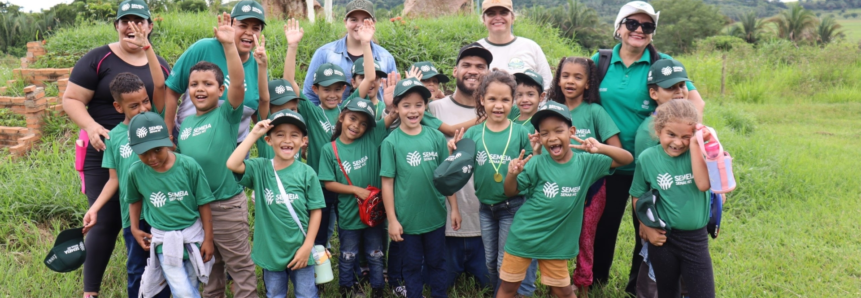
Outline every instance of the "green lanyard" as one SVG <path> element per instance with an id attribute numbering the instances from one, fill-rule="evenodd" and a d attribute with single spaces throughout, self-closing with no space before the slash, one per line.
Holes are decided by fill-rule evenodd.
<path id="1" fill-rule="evenodd" d="M 499 168 L 500 168 L 506 152 L 509 146 L 513 129 L 513 124 L 511 120 L 509 120 L 509 127 L 508 125 L 509 132 L 508 139 L 505 147 L 502 153 L 500 162 L 498 165 L 494 163 L 490 155 L 489 150 L 485 142 L 485 132 L 487 129 L 486 125 L 486 121 L 485 121 L 482 132 L 482 144 L 485 148 L 485 152 L 488 152 L 488 158 L 491 165 L 495 169 L 494 180 L 497 182 L 502 182 L 503 178 L 501 174 L 499 174 Z"/>

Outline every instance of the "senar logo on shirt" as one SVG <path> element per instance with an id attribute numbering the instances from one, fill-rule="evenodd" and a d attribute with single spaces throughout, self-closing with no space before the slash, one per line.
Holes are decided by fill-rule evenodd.
<path id="1" fill-rule="evenodd" d="M 125 145 L 120 146 L 119 151 L 121 157 L 124 158 L 128 158 L 132 155 L 133 151 L 129 145 L 128 143 L 124 144 Z"/>
<path id="2" fill-rule="evenodd" d="M 184 197 L 188 196 L 188 192 L 186 191 L 178 191 L 176 192 L 168 192 L 168 196 L 170 201 L 182 201 Z"/>
<path id="3" fill-rule="evenodd" d="M 421 164 L 422 159 L 422 155 L 417 151 L 415 151 L 407 154 L 406 159 L 409 165 L 415 167 Z"/>
<path id="4" fill-rule="evenodd" d="M 424 152 L 422 153 L 424 161 L 432 161 L 437 159 L 438 155 L 438 153 L 436 152 Z"/>
<path id="5" fill-rule="evenodd" d="M 352 162 L 352 170 L 358 170 L 366 166 L 368 159 L 368 158 L 369 157 L 365 156 L 361 158 Z M 349 162 L 345 167 L 350 166 Z M 351 172 L 349 171 L 351 170 L 347 170 L 347 173 Z"/>
<path id="6" fill-rule="evenodd" d="M 672 186 L 673 182 L 673 178 L 669 173 L 665 173 L 657 176 L 656 179 L 659 185 L 663 190 L 667 190 Z"/>
<path id="7" fill-rule="evenodd" d="M 479 166 L 483 166 L 487 160 L 487 155 L 486 151 L 481 151 L 477 153 L 476 160 Z"/>
<path id="8" fill-rule="evenodd" d="M 186 128 L 181 132 L 180 139 L 182 140 L 186 140 L 191 134 L 191 128 Z"/>
<path id="9" fill-rule="evenodd" d="M 284 204 L 288 203 L 291 204 L 300 197 L 299 196 L 291 193 L 286 195 L 276 194 L 270 189 L 264 189 L 264 197 L 266 201 L 267 205 L 272 205 L 273 203 L 278 204 Z"/>
<path id="10" fill-rule="evenodd" d="M 591 134 L 591 129 L 577 129 L 576 132 L 577 137 L 580 138 L 584 138 Z"/>
<path id="11" fill-rule="evenodd" d="M 561 186 L 561 197 L 573 197 L 577 196 L 578 193 L 581 188 L 580 186 L 574 187 L 567 187 L 563 186 L 562 188 Z"/>
<path id="12" fill-rule="evenodd" d="M 511 70 L 519 70 L 525 68 L 525 63 L 522 59 L 515 57 L 510 60 L 508 64 L 508 68 Z"/>
<path id="13" fill-rule="evenodd" d="M 324 122 L 325 121 L 319 121 L 323 129 L 327 132 L 331 133 L 332 127 L 332 126 L 328 121 Z"/>
<path id="14" fill-rule="evenodd" d="M 343 161 L 341 165 L 343 168 L 346 174 L 349 174 L 351 170 L 351 163 L 348 161 Z"/>
<path id="15" fill-rule="evenodd" d="M 154 207 L 155 207 L 159 208 L 164 206 L 167 201 L 167 199 L 165 195 L 161 192 L 157 192 L 155 193 L 151 193 L 150 197 L 150 201 Z"/>
<path id="16" fill-rule="evenodd" d="M 547 182 L 546 181 L 543 187 L 543 192 L 546 198 L 553 198 L 557 195 L 559 190 L 559 186 L 555 183 Z"/>

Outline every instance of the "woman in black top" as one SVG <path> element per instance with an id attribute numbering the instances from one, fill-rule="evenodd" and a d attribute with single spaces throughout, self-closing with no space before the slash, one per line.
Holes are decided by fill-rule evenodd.
<path id="1" fill-rule="evenodd" d="M 87 198 L 90 206 L 95 202 L 109 178 L 109 171 L 102 167 L 103 152 L 106 148 L 103 138 L 107 138 L 109 131 L 124 120 L 124 114 L 118 112 L 113 106 L 114 101 L 109 90 L 110 83 L 120 73 L 129 72 L 138 76 L 144 83 L 148 97 L 153 98 L 153 83 L 144 49 L 125 41 L 132 33 L 131 22 L 138 23 L 149 35 L 153 26 L 146 3 L 141 0 L 127 0 L 120 4 L 114 26 L 118 34 L 118 41 L 92 50 L 83 56 L 76 64 L 71 74 L 68 86 L 63 98 L 63 108 L 75 124 L 88 134 L 89 140 L 83 171 Z M 118 232 L 123 228 L 119 197 L 115 194 L 98 213 L 98 221 L 87 234 L 86 240 L 87 254 L 84 266 L 84 297 L 98 297 L 101 281 L 115 245 Z M 158 57 L 166 78 L 170 72 L 166 61 Z M 137 288 L 132 289 L 132 274 L 130 274 L 129 294 L 136 292 Z M 130 259 L 129 272 L 133 268 Z M 138 243 L 125 243 L 129 246 Z"/>

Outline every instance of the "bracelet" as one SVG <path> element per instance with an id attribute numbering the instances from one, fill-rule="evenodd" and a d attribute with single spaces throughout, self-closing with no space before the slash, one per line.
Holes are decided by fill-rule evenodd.
<path id="1" fill-rule="evenodd" d="M 143 49 L 145 51 L 150 49 L 151 47 L 151 45 L 147 44 L 149 45 L 144 46 Z"/>

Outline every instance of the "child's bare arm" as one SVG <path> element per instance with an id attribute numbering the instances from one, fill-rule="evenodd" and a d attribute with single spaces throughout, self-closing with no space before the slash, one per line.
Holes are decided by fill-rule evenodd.
<path id="1" fill-rule="evenodd" d="M 370 191 L 366 189 L 357 186 L 347 185 L 334 181 L 325 181 L 324 184 L 326 190 L 340 194 L 350 194 L 362 199 L 366 199 L 370 195 Z"/>
<path id="2" fill-rule="evenodd" d="M 250 151 L 255 142 L 261 137 L 272 127 L 270 124 L 270 120 L 262 120 L 256 123 L 249 134 L 232 153 L 229 158 L 226 165 L 228 169 L 237 174 L 244 174 L 246 169 L 245 162 L 244 164 L 245 157 Z"/>
<path id="3" fill-rule="evenodd" d="M 82 233 L 86 234 L 97 222 L 97 216 L 99 211 L 110 199 L 118 191 L 118 177 L 115 169 L 109 169 L 109 179 L 103 188 L 102 191 L 96 200 L 86 213 L 83 219 L 84 228 Z"/>
<path id="4" fill-rule="evenodd" d="M 204 262 L 208 262 L 213 256 L 214 252 L 212 218 L 211 213 L 211 209 L 208 203 L 203 205 L 199 205 L 198 209 L 205 234 L 203 243 L 201 245 L 200 252 Z"/>
<path id="5" fill-rule="evenodd" d="M 258 111 L 257 110 L 258 116 L 262 119 L 266 119 L 269 114 L 270 95 L 268 89 L 268 59 L 265 48 L 266 41 L 265 40 L 265 36 L 261 33 L 259 41 L 256 36 L 253 36 L 256 48 L 254 52 L 254 57 L 258 64 L 258 92 L 259 96 Z"/>
<path id="6" fill-rule="evenodd" d="M 375 32 L 375 26 L 373 21 L 366 19 L 359 30 L 359 35 L 362 45 L 364 62 L 363 66 L 364 74 L 364 80 L 359 85 L 358 89 L 360 98 L 364 98 L 368 96 L 368 90 L 376 78 L 374 59 L 371 46 L 371 41 Z"/>
<path id="7" fill-rule="evenodd" d="M 389 228 L 388 230 L 391 240 L 397 242 L 403 241 L 402 235 L 403 233 L 403 229 L 396 216 L 393 196 L 394 178 L 390 177 L 381 177 L 382 181 L 382 196 L 389 224 Z"/>
<path id="8" fill-rule="evenodd" d="M 609 156 L 613 161 L 611 165 L 611 168 L 621 167 L 629 164 L 633 161 L 633 157 L 630 152 L 621 148 L 600 143 L 600 142 L 593 138 L 588 138 L 585 140 L 580 139 L 575 135 L 571 135 L 571 139 L 576 141 L 580 144 L 570 144 L 568 147 L 581 150 L 591 153 L 603 154 Z"/>
<path id="9" fill-rule="evenodd" d="M 244 69 L 234 42 L 235 37 L 234 30 L 231 25 L 231 18 L 226 12 L 218 18 L 218 27 L 213 29 L 217 40 L 222 44 L 224 51 L 230 80 L 230 84 L 227 91 L 228 101 L 233 108 L 236 109 L 242 106 L 244 99 Z"/>
<path id="10" fill-rule="evenodd" d="M 708 170 L 701 150 L 699 146 L 699 142 L 697 138 L 692 138 L 689 147 L 691 159 L 692 171 L 696 185 L 700 191 L 706 191 L 710 189 L 710 182 L 708 174 Z M 710 133 L 707 128 L 702 131 L 704 131 L 703 139 L 706 139 Z"/>
<path id="11" fill-rule="evenodd" d="M 519 194 L 517 178 L 519 174 L 523 172 L 525 164 L 532 158 L 532 154 L 528 156 L 524 159 L 525 150 L 521 150 L 520 156 L 517 158 L 510 161 L 508 167 L 508 172 L 504 182 L 504 193 L 507 197 L 511 197 L 515 196 Z"/>
<path id="12" fill-rule="evenodd" d="M 447 196 L 447 199 L 451 208 L 450 213 L 452 228 L 455 231 L 459 230 L 461 226 L 462 219 L 459 210 L 457 200 L 455 195 L 450 195 L 452 196 Z"/>
<path id="13" fill-rule="evenodd" d="M 135 238 L 138 243 L 145 251 L 149 251 L 150 247 L 150 243 L 152 235 L 143 231 L 139 227 L 139 222 L 142 206 L 142 201 L 138 201 L 129 205 L 129 214 L 131 226 L 130 228 L 134 238 Z"/>
<path id="14" fill-rule="evenodd" d="M 285 35 L 288 42 L 288 48 L 284 63 L 283 79 L 284 79 L 290 82 L 297 96 L 301 90 L 295 80 L 296 58 L 299 44 L 304 34 L 304 30 L 299 25 L 299 21 L 291 18 L 284 27 Z"/>

